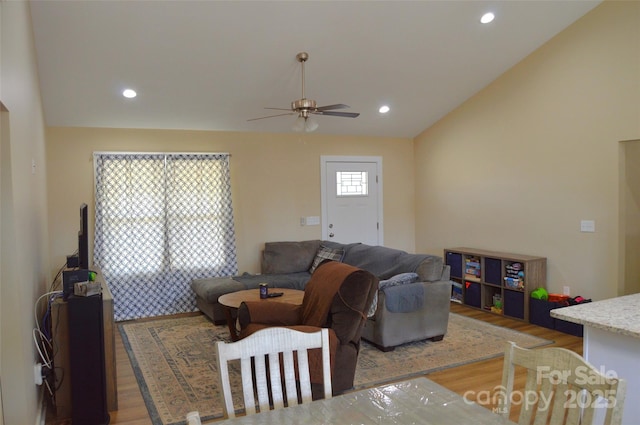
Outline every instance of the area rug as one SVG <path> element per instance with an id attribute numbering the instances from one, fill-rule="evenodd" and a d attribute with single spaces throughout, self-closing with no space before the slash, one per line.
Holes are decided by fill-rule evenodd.
<path id="1" fill-rule="evenodd" d="M 222 416 L 222 405 L 219 396 L 214 345 L 216 341 L 230 341 L 227 326 L 214 326 L 204 315 L 121 324 L 119 328 L 151 419 L 154 425 L 172 425 L 185 424 L 186 413 L 197 409 L 204 421 Z M 402 345 L 390 352 L 383 353 L 364 341 L 359 357 L 355 380 L 355 388 L 363 388 L 487 359 L 502 355 L 505 341 L 515 341 L 519 346 L 531 348 L 552 343 L 551 341 L 456 314 L 451 312 L 447 336 L 440 342 L 424 341 Z M 233 387 L 241 388 L 239 366 L 231 365 L 230 372 Z M 235 405 L 242 405 L 240 393 Z"/>

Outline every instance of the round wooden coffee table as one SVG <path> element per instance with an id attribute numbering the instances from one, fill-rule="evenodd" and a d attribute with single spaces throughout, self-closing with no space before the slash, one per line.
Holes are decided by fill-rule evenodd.
<path id="1" fill-rule="evenodd" d="M 235 320 L 233 312 L 239 308 L 241 303 L 245 301 L 276 302 L 287 303 L 297 305 L 301 305 L 304 297 L 304 291 L 284 288 L 269 288 L 269 293 L 281 292 L 284 295 L 277 297 L 260 299 L 260 289 L 253 289 L 238 291 L 222 295 L 218 298 L 218 302 L 224 309 L 231 338 L 234 342 L 239 339 L 239 335 L 235 325 Z"/>

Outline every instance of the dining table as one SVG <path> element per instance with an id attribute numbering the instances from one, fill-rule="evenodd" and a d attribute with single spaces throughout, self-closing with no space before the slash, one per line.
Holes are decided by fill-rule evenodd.
<path id="1" fill-rule="evenodd" d="M 215 422 L 217 424 L 232 425 L 286 425 L 290 424 L 363 425 L 407 425 L 411 424 L 456 425 L 515 425 L 506 418 L 424 377 L 416 378 L 350 392 L 327 399 L 322 399 L 299 405 Z"/>

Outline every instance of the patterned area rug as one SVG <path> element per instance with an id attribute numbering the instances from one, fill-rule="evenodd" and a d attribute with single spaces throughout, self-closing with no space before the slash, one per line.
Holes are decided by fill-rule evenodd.
<path id="1" fill-rule="evenodd" d="M 119 328 L 152 421 L 154 425 L 170 425 L 185 424 L 184 418 L 189 411 L 198 410 L 203 421 L 222 416 L 222 406 L 219 398 L 214 343 L 220 340 L 229 341 L 227 326 L 215 326 L 203 315 L 189 317 L 120 324 Z M 459 315 L 451 313 L 448 332 L 443 341 L 438 342 L 424 341 L 402 345 L 391 352 L 384 353 L 364 342 L 359 358 L 355 381 L 355 388 L 369 387 L 394 380 L 428 373 L 502 355 L 505 341 L 515 341 L 520 346 L 530 348 L 548 344 L 552 342 L 547 340 Z M 238 384 L 231 386 L 237 388 L 241 386 L 239 367 L 231 364 L 230 375 Z M 239 394 L 235 405 L 242 405 Z"/>

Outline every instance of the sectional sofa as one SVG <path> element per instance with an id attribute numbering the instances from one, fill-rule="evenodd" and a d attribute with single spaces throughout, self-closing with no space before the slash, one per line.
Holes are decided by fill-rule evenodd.
<path id="1" fill-rule="evenodd" d="M 411 254 L 404 251 L 380 246 L 372 246 L 360 243 L 344 244 L 328 241 L 310 240 L 300 241 L 266 242 L 262 252 L 261 263 L 261 274 L 245 274 L 238 276 L 192 280 L 191 286 L 196 295 L 196 302 L 199 309 L 218 325 L 226 322 L 224 312 L 217 300 L 220 295 L 245 289 L 258 288 L 260 283 L 268 283 L 270 288 L 289 288 L 303 290 L 315 267 L 324 260 L 340 261 L 368 271 L 379 278 L 380 286 L 361 337 L 386 352 L 401 344 L 424 339 L 440 340 L 445 336 L 448 324 L 451 286 L 449 279 L 449 266 L 444 264 L 442 257 L 423 254 Z"/>

